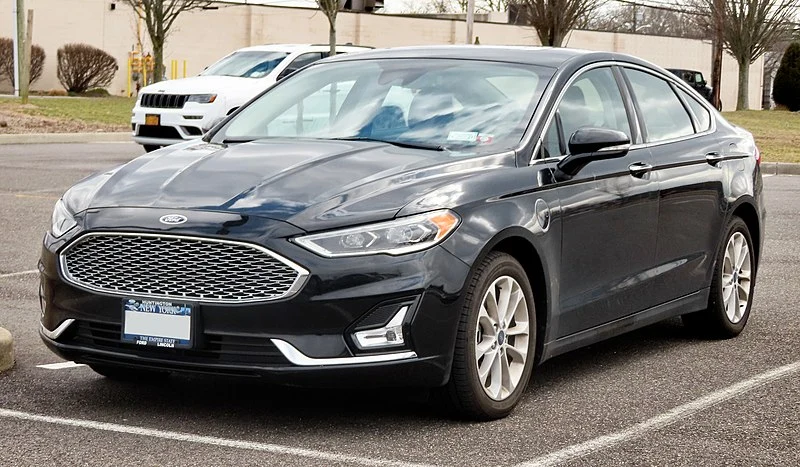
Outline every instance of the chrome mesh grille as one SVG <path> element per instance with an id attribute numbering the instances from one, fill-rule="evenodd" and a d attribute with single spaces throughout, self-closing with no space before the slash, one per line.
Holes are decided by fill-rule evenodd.
<path id="1" fill-rule="evenodd" d="M 193 301 L 240 303 L 278 299 L 295 292 L 307 273 L 300 268 L 291 266 L 264 249 L 244 243 L 189 237 L 142 234 L 86 234 L 61 252 L 61 263 L 65 280 L 83 288 L 116 295 L 178 299 Z"/>

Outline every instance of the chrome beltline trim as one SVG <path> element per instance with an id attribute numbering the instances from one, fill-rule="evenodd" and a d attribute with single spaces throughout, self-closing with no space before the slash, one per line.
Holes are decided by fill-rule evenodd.
<path id="1" fill-rule="evenodd" d="M 184 300 L 189 302 L 238 304 L 268 302 L 287 298 L 297 293 L 304 285 L 310 273 L 306 269 L 290 260 L 260 245 L 248 242 L 219 239 L 212 237 L 202 237 L 186 235 L 162 234 L 130 232 L 106 231 L 98 231 L 85 233 L 73 239 L 69 243 L 59 254 L 59 273 L 66 282 L 82 289 L 103 294 L 122 297 L 128 297 L 132 296 L 144 298 L 151 298 L 171 300 Z M 250 247 L 275 259 L 296 271 L 298 275 L 290 288 L 284 293 L 275 297 L 240 300 L 235 300 L 191 298 L 177 296 L 139 293 L 135 292 L 122 292 L 91 286 L 73 278 L 68 269 L 66 262 L 67 253 L 84 239 L 91 236 L 120 236 L 135 237 L 168 238 L 183 240 L 195 240 L 205 242 L 212 242 Z"/>
<path id="2" fill-rule="evenodd" d="M 299 366 L 328 366 L 358 364 L 374 363 L 395 361 L 416 358 L 417 354 L 412 351 L 401 352 L 385 354 L 367 355 L 351 357 L 321 358 L 316 358 L 308 357 L 286 341 L 279 339 L 271 339 L 271 341 L 283 355 L 288 360 L 293 364 Z"/>
<path id="3" fill-rule="evenodd" d="M 40 325 L 40 331 L 47 337 L 52 340 L 56 339 L 68 329 L 75 321 L 75 319 L 66 319 L 55 329 L 51 331 L 46 328 L 41 322 Z"/>

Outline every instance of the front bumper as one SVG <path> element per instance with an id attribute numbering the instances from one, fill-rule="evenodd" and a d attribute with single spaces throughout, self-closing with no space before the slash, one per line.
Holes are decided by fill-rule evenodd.
<path id="1" fill-rule="evenodd" d="M 61 357 L 83 363 L 95 363 L 177 371 L 263 376 L 280 383 L 311 385 L 440 386 L 448 380 L 460 307 L 460 292 L 469 274 L 469 267 L 442 248 L 437 246 L 424 252 L 396 257 L 382 255 L 368 258 L 321 258 L 282 238 L 258 238 L 259 244 L 298 263 L 311 273 L 303 288 L 295 295 L 282 300 L 243 304 L 197 303 L 194 343 L 192 349 L 170 349 L 141 347 L 121 341 L 122 297 L 88 291 L 66 282 L 61 274 L 57 253 L 68 243 L 46 236 L 41 259 L 43 308 L 41 336 L 46 345 Z M 403 348 L 366 351 L 359 350 L 352 339 L 353 326 L 382 304 L 410 301 L 415 305 L 404 331 L 408 338 Z M 254 241 L 253 232 L 274 232 L 281 228 L 265 226 L 278 222 L 251 217 L 236 232 L 232 232 L 224 239 Z M 208 235 L 208 230 L 189 225 L 182 233 L 171 229 L 169 234 Z M 143 210 L 129 210 L 127 217 L 136 217 Z M 159 229 L 153 225 L 148 232 Z"/>
<path id="2" fill-rule="evenodd" d="M 186 103 L 183 108 L 146 108 L 137 103 L 132 112 L 131 123 L 132 135 L 135 142 L 144 145 L 158 145 L 165 146 L 202 137 L 203 129 L 208 127 L 219 118 L 226 114 L 224 99 L 220 97 L 216 102 L 210 104 Z M 146 115 L 158 115 L 160 122 L 159 126 L 151 126 L 145 125 Z"/>

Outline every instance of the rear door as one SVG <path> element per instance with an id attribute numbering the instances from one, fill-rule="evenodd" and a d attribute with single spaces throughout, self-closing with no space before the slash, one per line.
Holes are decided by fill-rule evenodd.
<path id="1" fill-rule="evenodd" d="M 712 266 L 725 212 L 723 185 L 725 174 L 723 167 L 734 162 L 720 161 L 722 149 L 714 133 L 715 122 L 710 109 L 695 96 L 651 71 L 630 67 L 624 69 L 639 116 L 644 139 L 652 154 L 655 174 L 660 182 L 658 237 L 655 259 L 657 267 L 653 272 L 653 280 L 657 285 L 648 292 L 659 304 L 684 296 L 708 286 Z"/>
<path id="2" fill-rule="evenodd" d="M 559 314 L 556 326 L 557 338 L 576 333 L 634 313 L 653 305 L 648 289 L 653 286 L 647 273 L 653 266 L 655 258 L 658 214 L 658 185 L 647 168 L 652 165 L 649 149 L 635 144 L 624 158 L 592 162 L 559 190 L 563 231 L 562 240 Z M 638 135 L 636 122 L 629 112 L 621 76 L 611 67 L 600 67 L 583 72 L 564 92 L 551 125 L 544 135 L 540 157 L 552 157 L 566 153 L 569 137 L 578 129 L 588 127 L 610 128 L 624 132 L 636 143 Z"/>

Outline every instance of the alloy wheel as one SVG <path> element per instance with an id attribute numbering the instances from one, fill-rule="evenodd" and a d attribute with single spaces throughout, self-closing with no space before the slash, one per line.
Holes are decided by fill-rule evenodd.
<path id="1" fill-rule="evenodd" d="M 513 277 L 501 276 L 490 285 L 482 300 L 477 322 L 475 354 L 479 381 L 486 394 L 494 400 L 501 401 L 509 397 L 520 383 L 528 356 L 530 334 L 528 305 L 521 286 Z"/>
<path id="2" fill-rule="evenodd" d="M 726 246 L 722 268 L 722 297 L 725 310 L 728 320 L 733 324 L 740 323 L 748 307 L 751 291 L 752 268 L 750 250 L 747 240 L 743 234 L 737 231 L 730 237 Z"/>

